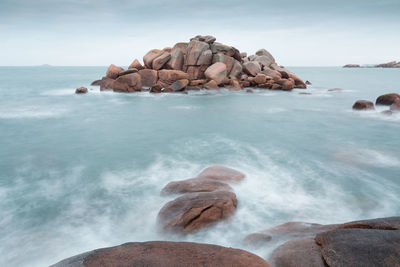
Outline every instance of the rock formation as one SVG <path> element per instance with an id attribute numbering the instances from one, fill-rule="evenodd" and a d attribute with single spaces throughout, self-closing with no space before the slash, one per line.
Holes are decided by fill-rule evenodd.
<path id="1" fill-rule="evenodd" d="M 298 222 L 291 222 L 247 236 L 245 242 L 255 245 L 259 248 L 273 243 L 278 244 L 283 241 L 286 242 L 273 251 L 269 258 L 272 265 L 277 267 L 336 266 L 400 266 L 400 217 L 390 217 L 369 220 L 357 221 L 343 224 L 323 225 Z"/>
<path id="2" fill-rule="evenodd" d="M 375 110 L 373 102 L 366 100 L 359 100 L 354 103 L 352 108 L 356 110 Z"/>
<path id="3" fill-rule="evenodd" d="M 88 89 L 85 87 L 79 87 L 81 88 L 77 88 L 75 91 L 76 94 L 84 94 L 88 92 Z"/>
<path id="4" fill-rule="evenodd" d="M 166 231 L 171 231 L 181 233 L 189 233 L 208 226 L 218 221 L 226 219 L 233 215 L 237 206 L 237 201 L 236 196 L 232 191 L 232 187 L 227 183 L 231 182 L 236 183 L 244 179 L 245 175 L 239 171 L 223 166 L 215 165 L 207 168 L 200 173 L 197 177 L 185 180 L 170 182 L 163 188 L 161 194 L 165 195 L 170 194 L 183 194 L 183 195 L 165 204 L 158 214 L 158 221 L 161 227 Z"/>
<path id="5" fill-rule="evenodd" d="M 161 266 L 165 267 L 188 266 L 228 267 L 245 267 L 249 266 L 260 267 L 269 267 L 270 265 L 263 259 L 253 254 L 243 250 L 207 244 L 184 242 L 153 241 L 140 243 L 138 242 L 128 243 L 113 247 L 98 249 L 68 258 L 51 266 L 54 267 L 89 267 L 108 266 L 131 267 L 135 266 L 140 267 L 157 267 Z"/>
<path id="6" fill-rule="evenodd" d="M 133 92 L 147 90 L 153 93 L 170 92 L 178 92 L 190 90 L 226 88 L 230 90 L 241 90 L 245 87 L 256 87 L 265 89 L 290 91 L 294 88 L 306 88 L 306 84 L 297 76 L 275 62 L 274 57 L 265 49 L 258 50 L 255 55 L 247 56 L 247 53 L 242 53 L 234 47 L 216 42 L 216 38 L 212 36 L 198 36 L 193 38 L 188 42 L 182 42 L 175 44 L 172 48 L 152 49 L 143 56 L 143 66 L 137 58 L 130 64 L 128 70 L 111 64 L 103 78 L 92 85 L 100 85 L 100 90 L 112 89 L 117 92 Z M 140 75 L 131 75 L 137 72 Z"/>
<path id="7" fill-rule="evenodd" d="M 399 112 L 400 110 L 400 94 L 394 93 L 389 93 L 380 96 L 376 99 L 375 104 L 377 105 L 390 106 L 390 108 L 391 109 L 380 112 L 386 115 L 390 115 L 394 112 Z M 366 100 L 359 100 L 354 103 L 352 108 L 355 110 L 374 110 L 375 108 L 373 102 Z"/>

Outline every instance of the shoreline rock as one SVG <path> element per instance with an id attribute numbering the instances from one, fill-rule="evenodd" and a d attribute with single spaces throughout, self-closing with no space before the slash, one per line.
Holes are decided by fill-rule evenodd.
<path id="1" fill-rule="evenodd" d="M 141 91 L 150 88 L 150 92 L 158 93 L 205 89 L 216 89 L 223 87 L 233 91 L 238 91 L 248 87 L 254 87 L 264 89 L 290 91 L 295 88 L 303 89 L 307 88 L 307 84 L 295 74 L 277 64 L 274 57 L 265 49 L 258 50 L 255 55 L 247 56 L 247 53 L 241 52 L 232 46 L 216 42 L 216 38 L 210 35 L 204 36 L 199 35 L 186 42 L 177 43 L 172 47 L 167 47 L 163 49 L 152 49 L 143 56 L 143 66 L 137 58 L 130 64 L 127 70 L 112 64 L 108 68 L 105 77 L 112 80 L 103 80 L 95 82 L 101 85 L 100 90 L 112 89 L 118 92 L 132 92 Z M 178 89 L 170 87 L 175 81 L 187 79 L 189 84 L 182 86 L 185 82 L 180 84 Z M 132 76 L 128 79 L 127 75 L 137 72 L 141 75 L 133 81 Z M 178 75 L 166 77 L 166 71 L 175 73 L 182 72 Z M 195 81 L 204 81 L 200 83 Z"/>
<path id="2" fill-rule="evenodd" d="M 77 255 L 63 260 L 51 266 L 54 267 L 86 267 L 109 266 L 129 267 L 133 266 L 144 267 L 156 267 L 160 266 L 167 267 L 186 266 L 231 267 L 245 267 L 249 266 L 260 267 L 271 267 L 266 261 L 260 257 L 244 250 L 224 247 L 217 245 L 187 242 L 151 241 L 149 242 L 138 242 L 126 243 L 118 246 L 98 249 Z"/>
<path id="3" fill-rule="evenodd" d="M 391 61 L 391 62 L 384 63 L 372 65 L 367 65 L 351 64 L 347 64 L 342 67 L 345 68 L 400 68 L 400 60 L 399 62 L 395 61 Z"/>

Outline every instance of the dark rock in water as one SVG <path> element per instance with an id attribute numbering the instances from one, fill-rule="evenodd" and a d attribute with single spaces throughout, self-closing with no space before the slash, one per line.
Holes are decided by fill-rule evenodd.
<path id="1" fill-rule="evenodd" d="M 327 90 L 330 92 L 341 92 L 344 90 L 340 88 L 332 88 Z"/>
<path id="2" fill-rule="evenodd" d="M 201 177 L 206 178 L 222 181 L 228 181 L 237 182 L 241 181 L 245 178 L 245 174 L 231 168 L 219 165 L 213 165 L 203 170 L 197 177 Z"/>
<path id="3" fill-rule="evenodd" d="M 79 87 L 81 88 L 77 88 L 75 91 L 76 94 L 86 94 L 88 91 L 89 90 L 85 87 Z"/>
<path id="4" fill-rule="evenodd" d="M 312 83 L 311 82 L 307 80 L 305 83 L 307 85 L 312 85 Z"/>
<path id="5" fill-rule="evenodd" d="M 376 105 L 387 105 L 389 106 L 395 103 L 396 101 L 396 100 L 400 99 L 400 95 L 396 93 L 388 93 L 390 94 L 386 94 L 379 96 L 376 100 Z"/>
<path id="6" fill-rule="evenodd" d="M 344 68 L 360 68 L 360 65 L 358 64 L 348 64 L 344 66 L 342 67 Z"/>
<path id="7" fill-rule="evenodd" d="M 112 85 L 113 91 L 118 92 L 130 92 L 141 91 L 142 89 L 141 76 L 137 73 L 131 73 L 133 74 L 129 74 L 121 76 L 120 76 L 114 81 Z"/>
<path id="8" fill-rule="evenodd" d="M 163 88 L 160 84 L 156 84 L 152 87 L 151 88 L 149 92 L 152 93 L 161 93 Z"/>
<path id="9" fill-rule="evenodd" d="M 164 195 L 167 194 L 190 193 L 197 192 L 210 192 L 220 190 L 226 191 L 230 191 L 233 189 L 227 184 L 216 180 L 205 178 L 194 178 L 180 181 L 174 181 L 169 183 L 163 188 L 161 193 Z"/>
<path id="10" fill-rule="evenodd" d="M 92 86 L 100 86 L 101 84 L 101 80 L 96 80 L 92 82 L 91 85 Z"/>
<path id="11" fill-rule="evenodd" d="M 124 69 L 113 64 L 111 64 L 108 69 L 106 73 L 106 77 L 112 79 L 117 79 L 117 76 L 118 78 L 120 72 L 124 71 Z"/>
<path id="12" fill-rule="evenodd" d="M 246 93 L 253 93 L 255 92 L 251 89 L 246 89 Z"/>
<path id="13" fill-rule="evenodd" d="M 102 91 L 112 89 L 113 82 L 116 80 L 107 77 L 103 77 L 100 83 L 100 91 Z"/>
<path id="14" fill-rule="evenodd" d="M 219 267 L 269 267 L 268 263 L 258 256 L 243 250 L 223 247 L 215 245 L 185 242 L 152 241 L 154 242 L 132 243 L 128 243 L 118 246 L 99 249 L 84 253 L 64 260 L 52 266 L 55 267 L 96 267 L 100 266 L 117 267 L 159 267 L 196 266 Z"/>
<path id="15" fill-rule="evenodd" d="M 289 241 L 280 246 L 272 252 L 269 258 L 269 262 L 276 267 L 326 267 L 319 246 L 315 242 L 314 238 L 303 238 Z"/>
<path id="16" fill-rule="evenodd" d="M 188 86 L 189 82 L 189 80 L 187 79 L 180 79 L 182 80 L 178 80 L 171 84 L 168 88 L 172 90 L 174 92 L 182 91 Z"/>
<path id="17" fill-rule="evenodd" d="M 390 107 L 390 110 L 393 111 L 399 112 L 400 110 L 400 98 L 396 100 L 395 101 Z"/>
<path id="18" fill-rule="evenodd" d="M 312 93 L 306 92 L 301 92 L 298 94 L 303 95 L 312 95 Z"/>
<path id="19" fill-rule="evenodd" d="M 391 62 L 379 64 L 374 67 L 383 68 L 400 68 L 400 62 L 392 61 Z"/>
<path id="20" fill-rule="evenodd" d="M 142 86 L 147 87 L 151 87 L 155 86 L 158 80 L 158 73 L 156 70 L 148 69 L 143 69 L 138 72 L 141 78 L 141 80 Z"/>
<path id="21" fill-rule="evenodd" d="M 319 245 L 324 260 L 328 266 L 400 266 L 400 231 L 398 230 L 355 229 L 337 229 L 331 231 L 320 233 L 315 238 L 316 243 Z"/>
<path id="22" fill-rule="evenodd" d="M 158 221 L 159 223 L 165 231 L 173 231 L 183 233 L 188 233 L 208 226 L 216 222 L 232 216 L 236 209 L 237 203 L 236 195 L 234 193 L 226 191 L 217 191 L 211 192 L 189 193 L 167 203 L 160 211 L 158 215 Z"/>
<path id="23" fill-rule="evenodd" d="M 353 104 L 352 108 L 356 110 L 375 110 L 373 102 L 366 100 L 358 100 Z"/>
<path id="24" fill-rule="evenodd" d="M 138 69 L 134 68 L 130 68 L 130 69 L 123 71 L 119 72 L 118 76 L 121 76 L 133 73 L 137 73 L 138 71 Z"/>

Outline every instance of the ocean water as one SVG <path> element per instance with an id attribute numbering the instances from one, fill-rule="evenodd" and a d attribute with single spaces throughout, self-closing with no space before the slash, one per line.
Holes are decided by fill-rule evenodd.
<path id="1" fill-rule="evenodd" d="M 353 103 L 360 98 L 374 100 L 381 94 L 400 91 L 400 69 L 346 69 L 330 67 L 297 67 L 289 68 L 301 77 L 314 83 L 306 90 L 297 89 L 290 92 L 256 90 L 254 94 L 239 92 L 192 92 L 187 95 L 177 94 L 151 94 L 145 93 L 123 94 L 99 91 L 98 87 L 91 87 L 87 95 L 74 95 L 74 88 L 87 85 L 105 73 L 106 67 L 0 67 L 0 256 L 0 266 L 46 266 L 67 257 L 90 250 L 132 241 L 173 240 L 202 242 L 246 249 L 266 258 L 273 247 L 259 250 L 247 247 L 242 241 L 247 234 L 292 220 L 320 223 L 335 223 L 400 214 L 400 115 L 386 116 L 376 111 L 358 112 L 351 109 Z M 238 210 L 232 219 L 188 236 L 165 235 L 156 229 L 156 216 L 162 206 L 174 197 L 163 197 L 158 193 L 169 181 L 190 178 L 211 164 L 222 164 L 238 169 L 247 175 L 246 180 L 234 187 L 238 200 Z M 342 88 L 342 92 L 328 92 L 332 88 Z"/>

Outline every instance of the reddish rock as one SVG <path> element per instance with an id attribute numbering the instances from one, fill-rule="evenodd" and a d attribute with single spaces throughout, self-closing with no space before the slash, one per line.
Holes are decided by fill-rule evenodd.
<path id="1" fill-rule="evenodd" d="M 227 56 L 221 53 L 217 53 L 212 56 L 212 63 L 221 62 L 225 64 L 226 66 L 227 75 L 230 73 L 235 62 L 235 60 L 233 57 Z"/>
<path id="2" fill-rule="evenodd" d="M 197 62 L 197 65 L 206 65 L 208 66 L 212 64 L 213 56 L 211 50 L 206 50 L 202 52 Z"/>
<path id="3" fill-rule="evenodd" d="M 178 80 L 171 84 L 168 88 L 172 90 L 174 92 L 182 91 L 183 90 L 188 86 L 189 82 L 189 80 L 187 79 L 180 79 L 182 80 Z"/>
<path id="4" fill-rule="evenodd" d="M 219 267 L 269 267 L 269 264 L 261 258 L 253 254 L 243 250 L 208 244 L 185 242 L 151 241 L 153 242 L 133 243 L 128 243 L 118 246 L 99 249 L 84 253 L 64 260 L 52 266 L 55 267 L 96 267 L 100 266 L 115 267 L 159 267 L 196 266 Z"/>
<path id="5" fill-rule="evenodd" d="M 213 165 L 209 167 L 208 167 L 201 172 L 197 177 L 207 178 L 212 179 L 226 181 L 238 182 L 243 180 L 245 178 L 245 174 L 241 172 L 231 168 L 219 165 Z"/>
<path id="6" fill-rule="evenodd" d="M 220 62 L 217 62 L 215 63 L 209 67 L 207 69 L 205 72 L 205 77 L 206 75 L 207 79 L 214 80 L 218 85 L 222 83 L 224 83 L 223 82 L 227 75 L 227 71 L 226 66 L 224 63 Z"/>
<path id="7" fill-rule="evenodd" d="M 138 71 L 142 69 L 144 69 L 143 65 L 140 63 L 138 59 L 136 59 L 129 65 L 128 69 L 133 69 L 133 68 L 138 70 Z"/>
<path id="8" fill-rule="evenodd" d="M 91 85 L 92 86 L 100 86 L 101 84 L 101 80 L 96 80 L 92 82 Z"/>
<path id="9" fill-rule="evenodd" d="M 398 99 L 400 99 L 400 95 L 396 93 L 391 93 L 383 95 L 382 95 L 377 98 L 375 104 L 378 105 L 389 105 L 389 106 L 393 104 Z"/>
<path id="10" fill-rule="evenodd" d="M 364 229 L 338 229 L 318 234 L 314 239 L 319 246 L 324 260 L 328 266 L 400 266 L 400 231 L 388 230 Z"/>
<path id="11" fill-rule="evenodd" d="M 243 89 L 240 84 L 238 80 L 236 79 L 231 79 L 229 85 L 225 87 L 231 91 L 239 91 Z"/>
<path id="12" fill-rule="evenodd" d="M 213 192 L 189 193 L 167 203 L 160 211 L 158 215 L 158 221 L 165 231 L 175 231 L 184 233 L 188 233 L 208 226 L 216 222 L 232 216 L 236 209 L 237 203 L 236 195 L 234 193 L 226 191 L 217 191 Z"/>
<path id="13" fill-rule="evenodd" d="M 124 71 L 124 69 L 113 64 L 111 64 L 108 69 L 106 73 L 106 77 L 111 79 L 115 79 L 120 75 L 118 74 L 122 71 Z"/>
<path id="14" fill-rule="evenodd" d="M 171 53 L 172 49 L 171 47 L 166 47 L 162 50 L 169 53 Z"/>
<path id="15" fill-rule="evenodd" d="M 203 65 L 199 66 L 187 66 L 187 67 L 186 71 L 189 76 L 190 81 L 191 80 L 204 79 L 205 77 L 205 72 L 208 67 L 208 65 Z"/>
<path id="16" fill-rule="evenodd" d="M 186 73 L 182 71 L 176 70 L 167 70 L 163 69 L 158 72 L 159 81 L 162 87 L 167 88 L 173 83 L 178 80 L 187 79 L 189 79 L 189 75 Z"/>
<path id="17" fill-rule="evenodd" d="M 111 79 L 107 77 L 103 77 L 100 83 L 100 91 L 102 91 L 112 89 L 113 82 L 116 80 L 112 79 Z"/>
<path id="18" fill-rule="evenodd" d="M 219 89 L 219 87 L 216 81 L 212 80 L 210 80 L 210 81 L 205 84 L 204 83 L 204 88 L 214 90 Z"/>
<path id="19" fill-rule="evenodd" d="M 118 76 L 121 76 L 133 73 L 137 73 L 139 71 L 135 68 L 130 68 L 130 69 L 119 72 Z"/>
<path id="20" fill-rule="evenodd" d="M 373 102 L 366 100 L 359 100 L 354 103 L 352 108 L 356 110 L 375 110 Z"/>
<path id="21" fill-rule="evenodd" d="M 158 73 L 156 70 L 148 69 L 143 69 L 138 72 L 141 78 L 141 80 L 142 86 L 147 87 L 151 87 L 155 86 L 158 80 Z"/>
<path id="22" fill-rule="evenodd" d="M 158 84 L 155 84 L 154 86 L 150 88 L 149 92 L 152 93 L 161 93 L 163 88 L 160 84 L 156 83 Z"/>
<path id="23" fill-rule="evenodd" d="M 216 40 L 217 39 L 213 36 L 209 35 L 204 36 L 198 35 L 197 36 L 191 39 L 192 40 L 202 41 L 210 44 L 214 43 Z"/>
<path id="24" fill-rule="evenodd" d="M 169 52 L 163 51 L 159 56 L 154 59 L 152 63 L 152 67 L 154 70 L 158 70 L 162 68 L 170 59 L 171 58 L 171 54 Z"/>
<path id="25" fill-rule="evenodd" d="M 392 61 L 393 62 L 384 63 L 376 65 L 375 67 L 382 68 L 400 68 L 400 62 Z"/>
<path id="26" fill-rule="evenodd" d="M 184 58 L 184 54 L 181 48 L 177 47 L 174 47 L 172 50 L 171 54 L 171 58 L 167 64 L 168 68 L 175 70 L 183 70 Z"/>
<path id="27" fill-rule="evenodd" d="M 79 87 L 81 88 L 77 88 L 75 91 L 76 94 L 86 94 L 88 91 L 89 90 L 85 87 Z"/>
<path id="28" fill-rule="evenodd" d="M 184 55 L 186 55 L 187 47 L 188 47 L 188 43 L 186 42 L 178 42 L 180 43 L 176 43 L 173 48 L 173 50 L 177 48 L 181 49 Z"/>
<path id="29" fill-rule="evenodd" d="M 254 58 L 254 62 L 255 61 L 261 64 L 263 68 L 269 68 L 269 66 L 275 62 L 272 56 L 271 57 L 263 55 L 261 56 L 257 56 Z"/>
<path id="30" fill-rule="evenodd" d="M 219 190 L 226 191 L 230 191 L 233 189 L 227 184 L 213 179 L 203 178 L 193 178 L 189 179 L 180 181 L 174 181 L 167 184 L 162 190 L 162 194 L 176 194 L 183 193 L 204 192 L 210 192 Z"/>
<path id="31" fill-rule="evenodd" d="M 293 73 L 291 72 L 289 72 L 289 78 L 293 79 L 294 81 L 295 88 L 306 89 L 307 87 L 305 83 L 304 84 L 303 80 Z"/>
<path id="32" fill-rule="evenodd" d="M 258 73 L 254 79 L 254 82 L 258 84 L 262 84 L 267 82 L 267 76 L 265 74 L 259 73 L 259 75 Z"/>
<path id="33" fill-rule="evenodd" d="M 289 91 L 293 89 L 294 87 L 294 82 L 292 80 L 286 79 L 281 79 L 275 82 L 280 85 L 281 85 L 281 90 Z"/>
<path id="34" fill-rule="evenodd" d="M 203 85 L 208 81 L 204 79 L 199 79 L 197 80 L 191 80 L 189 83 L 190 86 L 194 86 Z"/>
<path id="35" fill-rule="evenodd" d="M 323 260 L 319 246 L 315 243 L 314 238 L 301 238 L 303 239 L 292 240 L 285 243 L 273 251 L 269 258 L 269 260 L 273 266 L 278 267 L 326 267 Z"/>
<path id="36" fill-rule="evenodd" d="M 195 40 L 191 40 L 193 41 L 190 41 L 188 46 L 187 48 L 185 65 L 190 66 L 199 66 L 198 61 L 203 52 L 206 52 L 204 51 L 209 50 L 209 44 L 205 42 Z"/>
<path id="37" fill-rule="evenodd" d="M 273 90 L 281 90 L 282 89 L 282 85 L 277 83 L 274 83 L 271 87 L 270 89 Z"/>
<path id="38" fill-rule="evenodd" d="M 250 87 L 251 85 L 252 84 L 248 81 L 241 81 L 240 84 L 242 88 Z"/>
<path id="39" fill-rule="evenodd" d="M 235 49 L 232 47 L 231 46 L 216 42 L 214 42 L 214 43 L 210 45 L 212 53 L 215 54 L 217 53 L 221 53 L 228 56 L 234 56 L 235 52 Z"/>
<path id="40" fill-rule="evenodd" d="M 141 77 L 138 73 L 131 73 L 133 74 L 129 74 L 118 77 L 113 83 L 112 85 L 113 91 L 118 92 L 130 92 L 141 91 L 142 88 Z"/>
<path id="41" fill-rule="evenodd" d="M 243 64 L 243 70 L 245 73 L 254 77 L 260 72 L 261 72 L 261 68 L 259 63 L 251 61 L 252 62 L 247 62 Z"/>
<path id="42" fill-rule="evenodd" d="M 154 59 L 155 59 L 163 53 L 163 51 L 158 49 L 152 49 L 143 57 L 143 61 L 146 68 L 152 69 L 152 64 Z"/>
<path id="43" fill-rule="evenodd" d="M 282 78 L 282 76 L 278 71 L 267 68 L 265 68 L 261 73 L 266 75 L 270 77 L 276 81 Z"/>
<path id="44" fill-rule="evenodd" d="M 366 220 L 354 221 L 342 224 L 336 225 L 336 227 L 334 228 L 341 229 L 357 228 L 362 229 L 369 229 L 390 230 L 400 230 L 400 216 L 395 216 L 397 217 L 389 217 L 372 219 Z"/>

